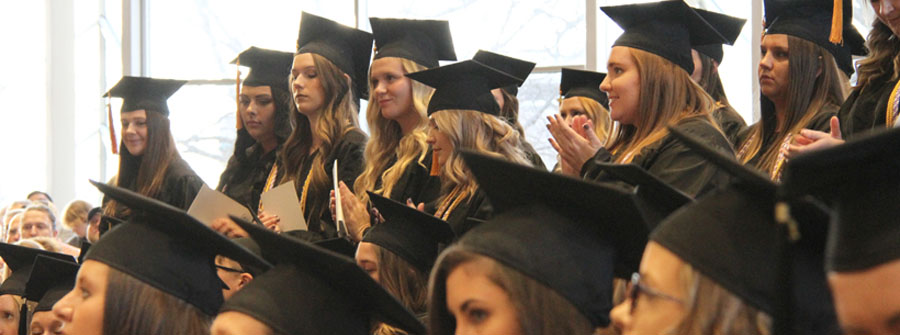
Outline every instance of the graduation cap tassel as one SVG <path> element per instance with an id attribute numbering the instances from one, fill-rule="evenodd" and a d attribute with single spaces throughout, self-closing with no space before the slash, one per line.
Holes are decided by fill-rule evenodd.
<path id="1" fill-rule="evenodd" d="M 439 162 L 437 157 L 433 155 L 432 160 L 431 168 L 430 172 L 430 176 L 439 176 L 441 167 L 441 165 Z"/>
<path id="2" fill-rule="evenodd" d="M 108 114 L 108 122 L 112 154 L 118 154 L 118 142 L 115 134 L 115 130 L 111 108 L 110 102 L 108 97 L 106 105 Z"/>
<path id="3" fill-rule="evenodd" d="M 843 12 L 843 0 L 833 0 L 833 14 L 832 19 L 831 32 L 829 38 L 829 42 L 837 44 L 843 44 Z"/>
<path id="4" fill-rule="evenodd" d="M 238 57 L 235 62 L 237 70 L 236 79 L 236 129 L 238 130 L 242 129 L 242 122 L 240 114 L 240 96 L 241 78 L 241 74 L 239 66 L 240 66 L 240 57 Z"/>
<path id="5" fill-rule="evenodd" d="M 30 326 L 28 322 L 28 314 L 29 308 L 28 310 L 27 301 L 22 300 L 22 304 L 20 310 L 19 320 L 18 333 L 20 335 L 27 335 L 30 330 Z"/>
<path id="6" fill-rule="evenodd" d="M 777 223 L 782 224 L 786 227 L 788 236 L 790 241 L 796 241 L 800 239 L 800 234 L 797 222 L 793 218 L 790 213 L 790 205 L 786 202 L 780 201 L 775 204 L 775 219 Z"/>

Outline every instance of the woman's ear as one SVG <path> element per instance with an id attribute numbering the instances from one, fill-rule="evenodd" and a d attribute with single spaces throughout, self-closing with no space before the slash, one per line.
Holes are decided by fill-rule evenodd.
<path id="1" fill-rule="evenodd" d="M 817 63 L 816 78 L 817 78 L 822 74 L 823 68 L 823 56 L 819 55 L 817 59 Z"/>
<path id="2" fill-rule="evenodd" d="M 348 87 L 352 87 L 352 80 L 350 76 L 348 74 L 344 73 L 343 75 L 347 83 Z"/>

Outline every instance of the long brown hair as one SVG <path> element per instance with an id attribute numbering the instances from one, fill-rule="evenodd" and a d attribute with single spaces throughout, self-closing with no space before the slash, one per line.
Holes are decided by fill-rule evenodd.
<path id="1" fill-rule="evenodd" d="M 521 140 L 525 141 L 524 129 L 518 120 L 519 110 L 519 102 L 517 96 L 510 93 L 504 88 L 499 88 L 503 102 L 503 106 L 500 111 L 499 116 L 510 124 L 513 128 L 519 132 Z"/>
<path id="2" fill-rule="evenodd" d="M 750 127 L 748 134 L 739 145 L 738 159 L 746 164 L 755 157 L 760 156 L 755 165 L 758 169 L 772 175 L 781 149 L 781 144 L 787 137 L 797 133 L 808 125 L 811 120 L 827 105 L 839 106 L 846 98 L 846 80 L 842 72 L 838 69 L 833 56 L 823 48 L 811 42 L 788 35 L 788 47 L 789 81 L 787 94 L 788 100 L 782 125 L 778 125 L 774 105 L 771 100 L 761 95 L 762 117 L 758 123 Z"/>
<path id="3" fill-rule="evenodd" d="M 378 276 L 380 285 L 412 312 L 417 315 L 423 315 L 427 309 L 427 295 L 428 275 L 417 269 L 397 255 L 377 245 L 373 245 L 378 265 Z M 403 331 L 381 323 L 375 332 L 376 335 L 406 334 Z"/>
<path id="4" fill-rule="evenodd" d="M 701 77 L 698 83 L 717 103 L 724 105 L 730 106 L 720 77 L 718 71 L 718 66 L 712 58 L 702 53 L 697 53 L 701 62 L 702 71 L 701 73 Z"/>
<path id="5" fill-rule="evenodd" d="M 106 293 L 103 320 L 103 335 L 121 335 L 140 334 L 151 335 L 186 334 L 191 335 L 208 334 L 212 319 L 197 308 L 184 301 L 140 281 L 114 268 L 110 268 Z"/>
<path id="6" fill-rule="evenodd" d="M 278 184 L 293 180 L 298 193 L 301 193 L 306 176 L 302 175 L 302 166 L 309 157 L 313 142 L 311 133 L 315 132 L 321 140 L 317 154 L 310 163 L 308 194 L 327 194 L 331 182 L 325 170 L 325 159 L 330 156 L 343 136 L 358 127 L 357 108 L 350 91 L 350 83 L 341 70 L 326 58 L 317 54 L 311 54 L 324 92 L 324 103 L 318 115 L 316 124 L 310 124 L 309 118 L 298 110 L 296 104 L 291 104 L 291 120 L 295 128 L 284 144 L 280 165 L 285 171 Z M 327 209 L 328 196 L 314 197 L 310 212 L 305 214 L 308 218 L 320 216 L 323 211 Z M 292 75 L 289 81 L 295 80 Z"/>
<path id="7" fill-rule="evenodd" d="M 462 245 L 457 244 L 450 247 L 440 255 L 429 279 L 429 335 L 449 335 L 455 332 L 455 318 L 447 308 L 447 295 L 446 281 L 451 272 L 462 264 L 473 262 L 486 262 L 490 269 L 487 275 L 488 279 L 508 294 L 518 313 L 519 328 L 527 335 L 575 334 L 580 335 L 590 334 L 595 330 L 589 320 L 571 303 L 555 291 L 520 272 L 499 263 L 491 259 L 468 250 Z"/>
<path id="8" fill-rule="evenodd" d="M 170 163 L 181 158 L 176 148 L 174 139 L 170 130 L 170 122 L 168 118 L 160 113 L 157 108 L 149 104 L 143 108 L 139 103 L 134 110 L 145 109 L 147 126 L 146 147 L 141 157 L 133 156 L 124 145 L 124 135 L 119 143 L 120 147 L 125 149 L 120 152 L 119 169 L 115 181 L 115 185 L 131 190 L 148 197 L 154 198 L 160 193 Z M 127 216 L 129 211 L 120 209 L 115 200 L 109 200 L 104 207 L 104 215 L 119 217 Z"/>
<path id="9" fill-rule="evenodd" d="M 867 39 L 867 46 L 869 53 L 867 57 L 859 61 L 857 70 L 857 88 L 864 87 L 872 80 L 897 80 L 900 76 L 897 71 L 900 70 L 900 37 L 894 35 L 890 28 L 878 19 L 874 19 L 873 28 L 869 33 Z"/>
<path id="10" fill-rule="evenodd" d="M 362 201 L 366 202 L 368 198 L 366 191 L 369 190 L 389 198 L 396 183 L 410 164 L 419 164 L 426 168 L 424 160 L 429 149 L 427 142 L 428 132 L 427 106 L 434 89 L 415 80 L 405 79 L 410 81 L 414 113 L 419 117 L 417 126 L 408 134 L 404 135 L 397 121 L 387 119 L 382 115 L 380 106 L 376 103 L 369 103 L 367 108 L 366 115 L 371 137 L 367 143 L 364 155 L 366 163 L 365 168 L 354 183 L 354 193 Z M 398 58 L 401 63 L 404 73 L 411 73 L 425 70 L 426 67 L 404 58 Z M 374 101 L 375 90 L 370 79 L 369 83 L 370 101 Z M 371 68 L 369 75 L 371 79 Z"/>
<path id="11" fill-rule="evenodd" d="M 628 48 L 639 70 L 640 86 L 640 100 L 636 124 L 619 126 L 612 135 L 615 139 L 608 147 L 612 153 L 616 154 L 616 163 L 628 164 L 644 148 L 668 135 L 668 126 L 677 124 L 689 118 L 699 117 L 705 119 L 714 127 L 719 128 L 709 114 L 715 109 L 715 103 L 705 90 L 692 80 L 687 72 L 673 63 L 657 55 L 637 49 Z"/>

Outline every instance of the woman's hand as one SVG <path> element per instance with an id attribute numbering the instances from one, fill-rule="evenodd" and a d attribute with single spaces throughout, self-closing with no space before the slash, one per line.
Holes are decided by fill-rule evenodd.
<path id="1" fill-rule="evenodd" d="M 249 237 L 248 233 L 242 229 L 239 225 L 229 218 L 227 217 L 223 217 L 214 220 L 211 225 L 211 228 L 229 238 Z"/>
<path id="2" fill-rule="evenodd" d="M 840 129 L 839 119 L 833 116 L 830 121 L 830 131 L 829 133 L 807 129 L 803 129 L 799 134 L 794 136 L 793 142 L 784 153 L 786 157 L 790 159 L 808 152 L 816 151 L 834 147 L 844 143 Z"/>
<path id="3" fill-rule="evenodd" d="M 342 200 L 342 206 L 344 221 L 351 239 L 356 242 L 361 241 L 364 232 L 370 225 L 371 218 L 367 210 L 367 206 L 358 199 L 342 180 L 339 184 Z M 334 195 L 332 190 L 332 207 L 334 207 Z"/>
<path id="4" fill-rule="evenodd" d="M 282 233 L 281 229 L 279 225 L 281 219 L 276 215 L 268 215 L 263 211 L 258 212 L 258 218 L 263 225 L 267 228 L 277 233 Z"/>
<path id="5" fill-rule="evenodd" d="M 569 127 L 567 123 L 558 115 L 548 116 L 549 123 L 547 127 L 553 137 L 549 139 L 552 146 L 559 154 L 563 173 L 577 176 L 581 168 L 599 149 L 603 147 L 603 141 L 598 138 L 593 130 L 593 124 L 584 116 L 577 116 L 573 121 L 573 127 Z"/>

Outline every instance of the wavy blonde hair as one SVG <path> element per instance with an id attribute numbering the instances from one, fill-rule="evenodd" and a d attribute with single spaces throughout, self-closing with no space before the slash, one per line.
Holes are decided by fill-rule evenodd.
<path id="1" fill-rule="evenodd" d="M 772 323 L 772 319 L 769 315 L 750 305 L 708 277 L 699 272 L 689 264 L 684 262 L 679 270 L 679 276 L 687 294 L 685 305 L 686 314 L 679 324 L 668 334 L 677 335 L 716 334 L 769 335 Z"/>
<path id="2" fill-rule="evenodd" d="M 628 48 L 639 72 L 640 84 L 640 100 L 636 125 L 621 125 L 610 134 L 615 138 L 608 147 L 612 153 L 617 154 L 615 163 L 628 164 L 644 148 L 664 138 L 668 133 L 668 126 L 675 125 L 687 119 L 698 117 L 706 120 L 718 130 L 716 123 L 710 116 L 715 107 L 715 102 L 702 87 L 692 80 L 687 72 L 673 63 L 657 55 L 637 49 Z"/>
<path id="3" fill-rule="evenodd" d="M 591 120 L 596 136 L 605 143 L 611 143 L 612 139 L 610 138 L 616 131 L 618 124 L 611 119 L 609 110 L 595 100 L 590 98 L 579 96 L 567 98 L 559 98 L 558 101 L 561 110 L 563 101 L 569 99 L 575 99 L 584 110 L 587 117 Z"/>
<path id="4" fill-rule="evenodd" d="M 431 115 L 432 124 L 448 136 L 454 147 L 447 160 L 441 167 L 440 173 L 442 186 L 441 193 L 438 204 L 455 189 L 465 196 L 471 196 L 477 190 L 478 186 L 471 172 L 465 164 L 458 149 L 468 149 L 485 154 L 504 158 L 510 161 L 530 166 L 530 162 L 526 157 L 517 131 L 505 121 L 494 116 L 482 112 L 471 110 L 442 110 Z"/>
<path id="5" fill-rule="evenodd" d="M 366 115 L 371 137 L 366 146 L 364 156 L 367 163 L 364 170 L 357 178 L 354 184 L 354 192 L 359 199 L 364 202 L 368 201 L 367 189 L 389 198 L 396 183 L 410 164 L 418 164 L 426 168 L 424 161 L 429 149 L 427 142 L 428 128 L 427 106 L 434 89 L 416 81 L 404 78 L 409 81 L 412 93 L 413 110 L 409 111 L 418 115 L 418 124 L 409 134 L 403 135 L 400 126 L 396 121 L 387 119 L 382 115 L 380 106 L 376 103 L 369 103 L 367 108 Z M 394 58 L 401 62 L 404 73 L 411 73 L 421 71 L 427 68 L 411 60 L 400 58 Z M 370 101 L 374 101 L 376 91 L 370 78 L 369 83 Z M 372 71 L 370 67 L 369 79 Z"/>
<path id="6" fill-rule="evenodd" d="M 302 171 L 301 165 L 308 157 L 313 144 L 311 132 L 315 132 L 321 140 L 317 154 L 311 162 L 309 194 L 327 194 L 331 187 L 331 182 L 326 172 L 324 159 L 330 155 L 342 137 L 348 133 L 358 128 L 357 109 L 350 88 L 351 84 L 339 68 L 326 58 L 317 54 L 311 54 L 324 92 L 324 103 L 315 124 L 310 124 L 309 118 L 299 112 L 295 103 L 291 103 L 291 121 L 294 125 L 294 130 L 285 142 L 282 152 L 280 165 L 284 167 L 284 174 L 278 184 L 293 180 L 300 195 L 306 176 L 301 175 Z M 314 198 L 310 213 L 305 213 L 307 217 L 318 217 L 327 207 L 329 197 L 323 196 Z M 289 81 L 293 82 L 294 78 L 292 74 Z"/>
<path id="7" fill-rule="evenodd" d="M 873 80 L 897 80 L 900 76 L 898 72 L 900 68 L 900 38 L 894 36 L 892 31 L 886 25 L 876 18 L 868 35 L 866 43 L 869 53 L 867 57 L 859 61 L 857 71 L 857 88 L 865 87 L 867 83 Z"/>

